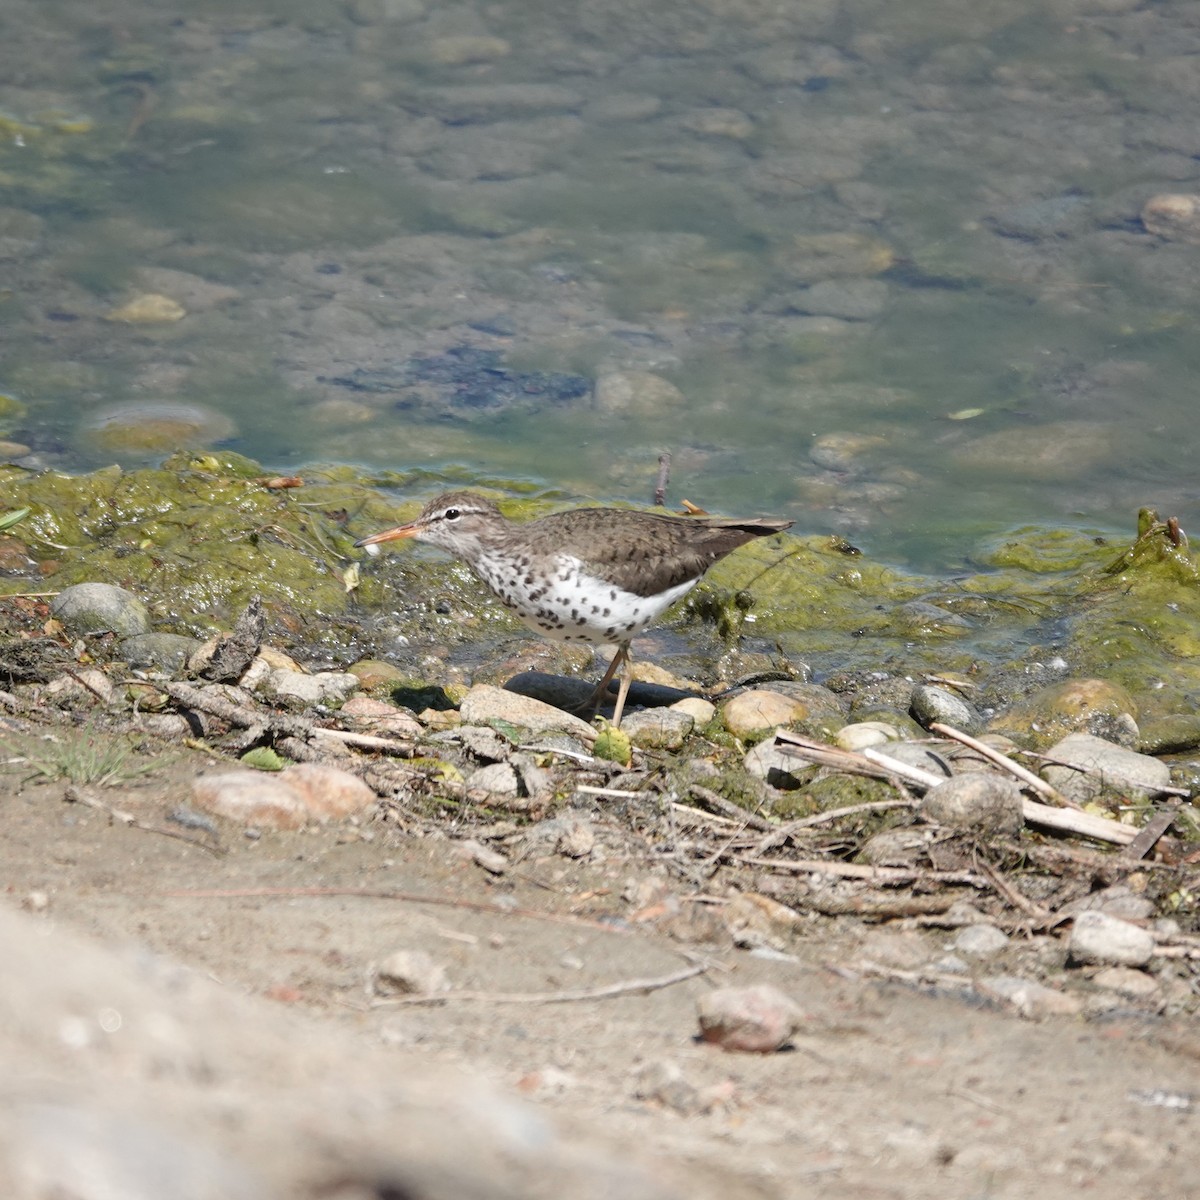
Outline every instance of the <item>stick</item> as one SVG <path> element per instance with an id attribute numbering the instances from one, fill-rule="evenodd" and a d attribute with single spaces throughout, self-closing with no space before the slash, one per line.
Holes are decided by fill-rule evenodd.
<path id="1" fill-rule="evenodd" d="M 710 805 L 725 815 L 742 824 L 763 832 L 774 832 L 779 826 L 744 809 L 715 792 L 698 784 L 689 785 L 689 792 L 705 803 Z"/>
<path id="2" fill-rule="evenodd" d="M 668 987 L 704 973 L 709 969 L 707 964 L 697 964 L 665 976 L 643 979 L 633 979 L 592 988 L 538 993 L 497 993 L 482 991 L 464 991 L 416 995 L 374 1000 L 371 1007 L 414 1005 L 438 1005 L 452 1001 L 480 1001 L 498 1004 L 552 1004 L 606 999 L 629 994 L 645 994 Z"/>
<path id="3" fill-rule="evenodd" d="M 654 504 L 658 506 L 664 506 L 670 471 L 671 461 L 671 456 L 669 452 L 663 452 L 658 459 L 658 474 L 654 494 Z"/>
<path id="4" fill-rule="evenodd" d="M 736 861 L 747 865 L 765 867 L 790 873 L 804 873 L 823 874 L 884 884 L 901 884 L 922 881 L 946 883 L 960 883 L 982 888 L 987 883 L 974 873 L 884 867 L 824 860 L 781 860 L 738 855 Z"/>
<path id="5" fill-rule="evenodd" d="M 1178 814 L 1179 804 L 1170 805 L 1153 817 L 1137 834 L 1119 855 L 1120 859 L 1124 861 L 1136 862 L 1146 857 L 1170 827 Z"/>
<path id="6" fill-rule="evenodd" d="M 1057 808 L 1023 798 L 1022 807 L 1024 819 L 1028 823 L 1065 832 L 1073 833 L 1118 845 L 1127 845 L 1135 840 L 1138 832 L 1134 828 L 1113 820 L 1086 812 Z"/>
<path id="7" fill-rule="evenodd" d="M 226 853 L 224 847 L 200 840 L 182 832 L 143 822 L 132 814 L 108 804 L 75 784 L 68 784 L 64 790 L 64 798 L 69 802 L 78 803 L 104 813 L 112 820 L 116 820 L 130 827 L 176 839 L 197 847 L 219 857 Z"/>
<path id="8" fill-rule="evenodd" d="M 1021 780 L 1035 792 L 1064 806 L 1081 811 L 1082 806 L 1066 797 L 1050 784 L 990 746 L 950 726 L 940 723 L 932 723 L 930 727 L 931 731 L 957 741 L 975 751 Z"/>

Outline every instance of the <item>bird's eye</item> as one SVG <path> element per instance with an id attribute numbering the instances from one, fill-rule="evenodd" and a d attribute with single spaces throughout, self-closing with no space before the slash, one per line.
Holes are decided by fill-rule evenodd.
<path id="1" fill-rule="evenodd" d="M 451 521 L 456 520 L 461 516 L 461 511 L 456 508 L 448 508 L 444 514 L 444 518 Z"/>

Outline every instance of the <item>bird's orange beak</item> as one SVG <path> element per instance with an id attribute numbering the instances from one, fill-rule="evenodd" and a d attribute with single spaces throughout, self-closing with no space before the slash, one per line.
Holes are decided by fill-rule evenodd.
<path id="1" fill-rule="evenodd" d="M 373 546 L 384 542 L 412 537 L 418 532 L 418 527 L 415 522 L 405 525 L 393 528 L 359 540 L 354 543 L 356 548 Z"/>

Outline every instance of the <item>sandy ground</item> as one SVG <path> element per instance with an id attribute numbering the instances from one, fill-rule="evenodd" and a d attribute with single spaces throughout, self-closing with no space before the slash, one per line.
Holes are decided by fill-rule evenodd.
<path id="1" fill-rule="evenodd" d="M 391 1196 L 688 1196 L 994 1200 L 1075 1195 L 1173 1200 L 1200 1195 L 1197 1106 L 1178 1107 L 1200 1071 L 1200 1034 L 1191 1026 L 1133 1015 L 1034 1022 L 947 996 L 871 981 L 851 968 L 865 957 L 926 961 L 945 933 L 818 918 L 775 959 L 704 939 L 704 921 L 671 931 L 610 920 L 629 881 L 649 877 L 649 865 L 615 853 L 599 863 L 533 855 L 502 879 L 488 875 L 441 836 L 411 837 L 383 823 L 254 838 L 222 825 L 220 856 L 65 801 L 62 784 L 26 783 L 10 774 L 3 783 L 6 969 L 0 994 L 6 1079 L 0 1183 L 11 1197 Z M 772 982 L 800 1002 L 809 1019 L 790 1050 L 766 1056 L 734 1055 L 694 1042 L 696 998 L 718 983 Z M 433 1007 L 378 1005 L 369 987 L 374 965 L 398 948 L 422 949 L 445 968 L 453 987 L 492 995 Z M 136 787 L 106 789 L 103 799 L 163 828 L 205 760 L 180 761 Z M 578 989 L 677 972 L 700 955 L 710 973 L 643 995 L 549 1005 L 502 1001 L 498 994 Z M 620 815 L 592 813 L 605 845 Z M 162 1148 L 170 1148 L 170 1185 L 155 1184 Z"/>

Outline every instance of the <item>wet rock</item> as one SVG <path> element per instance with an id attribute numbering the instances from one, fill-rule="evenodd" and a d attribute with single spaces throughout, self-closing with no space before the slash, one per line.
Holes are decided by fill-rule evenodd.
<path id="1" fill-rule="evenodd" d="M 972 705 L 950 690 L 932 685 L 921 685 L 913 689 L 911 704 L 912 715 L 926 730 L 934 723 L 945 724 L 968 734 L 976 734 L 984 728 L 984 720 Z"/>
<path id="2" fill-rule="evenodd" d="M 213 282 L 191 273 L 164 267 L 147 267 L 138 269 L 137 280 L 150 291 L 168 296 L 187 312 L 207 311 L 237 299 L 242 295 L 236 288 Z"/>
<path id="3" fill-rule="evenodd" d="M 754 986 L 720 988 L 704 994 L 698 1002 L 697 1007 L 701 1040 L 730 1051 L 770 1053 L 783 1047 L 804 1021 L 804 1014 L 787 995 L 771 985 L 763 984 Z"/>
<path id="4" fill-rule="evenodd" d="M 741 141 L 751 137 L 755 130 L 755 122 L 744 112 L 737 109 L 716 106 L 693 109 L 681 115 L 678 122 L 683 129 L 702 136 L 715 137 L 723 137 Z"/>
<path id="5" fill-rule="evenodd" d="M 1082 1011 L 1083 1005 L 1079 998 L 1029 979 L 1015 976 L 1000 975 L 983 978 L 977 982 L 978 989 L 983 994 L 1011 1006 L 1019 1015 L 1028 1019 L 1040 1019 L 1051 1016 L 1076 1016 Z"/>
<path id="6" fill-rule="evenodd" d="M 681 748 L 694 727 L 694 719 L 686 713 L 673 708 L 658 708 L 631 713 L 622 718 L 622 728 L 634 745 L 645 748 L 675 750 Z"/>
<path id="7" fill-rule="evenodd" d="M 1076 917 L 1068 942 L 1069 961 L 1076 964 L 1101 964 L 1134 967 L 1145 966 L 1153 956 L 1155 944 L 1154 935 L 1148 930 L 1103 912 L 1089 911 L 1080 914 Z"/>
<path id="8" fill-rule="evenodd" d="M 433 959 L 427 952 L 417 949 L 402 949 L 394 952 L 381 962 L 375 972 L 372 985 L 376 994 L 382 996 L 411 995 L 433 995 L 449 990 L 449 981 L 444 966 Z"/>
<path id="9" fill-rule="evenodd" d="M 1145 203 L 1140 214 L 1142 222 L 1148 232 L 1167 239 L 1200 245 L 1200 194 L 1158 194 Z"/>
<path id="10" fill-rule="evenodd" d="M 625 370 L 602 373 L 597 379 L 595 386 L 595 405 L 600 412 L 609 415 L 626 415 L 647 418 L 658 417 L 686 406 L 687 399 L 677 386 L 660 376 L 646 371 Z"/>
<path id="11" fill-rule="evenodd" d="M 1160 718 L 1141 726 L 1136 748 L 1140 753 L 1154 755 L 1182 753 L 1200 748 L 1200 714 L 1188 713 L 1179 713 Z"/>
<path id="12" fill-rule="evenodd" d="M 533 732 L 561 731 L 573 734 L 590 744 L 595 739 L 595 730 L 579 718 L 535 699 L 504 689 L 488 685 L 478 685 L 470 690 L 460 706 L 462 721 L 469 724 L 487 724 L 493 721 L 501 721 L 529 729 Z"/>
<path id="13" fill-rule="evenodd" d="M 824 315 L 852 321 L 868 321 L 880 316 L 886 307 L 889 294 L 888 284 L 876 279 L 841 279 L 821 281 L 803 290 L 789 295 L 788 306 L 790 310 L 809 315 Z"/>
<path id="14" fill-rule="evenodd" d="M 1047 781 L 1069 798 L 1082 805 L 1099 800 L 1104 796 L 1145 800 L 1171 785 L 1170 768 L 1164 762 L 1086 733 L 1073 733 L 1053 745 L 1047 753 L 1059 762 L 1046 764 L 1041 772 Z"/>
<path id="15" fill-rule="evenodd" d="M 440 65 L 453 66 L 496 61 L 509 55 L 512 49 L 511 44 L 504 39 L 492 36 L 463 34 L 442 36 L 432 40 L 428 47 L 428 60 Z"/>
<path id="16" fill-rule="evenodd" d="M 970 958 L 982 959 L 994 957 L 1004 951 L 1009 943 L 1009 938 L 996 926 L 984 923 L 967 926 L 957 932 L 952 943 L 955 951 Z"/>
<path id="17" fill-rule="evenodd" d="M 156 293 L 145 293 L 135 297 L 126 303 L 105 313 L 104 319 L 113 322 L 132 324 L 152 324 L 177 322 L 187 315 L 186 309 L 176 301 L 167 296 Z"/>
<path id="18" fill-rule="evenodd" d="M 377 659 L 364 659 L 350 665 L 347 669 L 348 673 L 354 674 L 360 681 L 364 688 L 382 688 L 389 684 L 404 684 L 410 676 L 393 664 Z"/>
<path id="19" fill-rule="evenodd" d="M 277 774 L 266 774 L 249 770 L 236 770 L 197 777 L 192 784 L 193 799 L 197 807 L 207 812 L 247 825 L 280 830 L 300 828 L 312 821 L 324 823 L 361 812 L 375 804 L 375 793 L 355 776 L 337 768 L 315 764 L 296 764 Z"/>
<path id="20" fill-rule="evenodd" d="M 951 450 L 949 454 L 959 471 L 993 474 L 997 472 L 1044 481 L 1075 479 L 1091 474 L 1105 465 L 1119 463 L 1123 458 L 1122 435 L 1109 423 L 1080 419 L 1035 424 L 1029 423 L 980 435 Z"/>
<path id="21" fill-rule="evenodd" d="M 979 836 L 1016 834 L 1023 826 L 1022 795 L 1015 781 L 998 775 L 974 772 L 952 778 L 931 788 L 922 799 L 920 811 L 924 818 L 934 823 L 971 831 Z"/>
<path id="22" fill-rule="evenodd" d="M 403 411 L 419 409 L 430 415 L 470 420 L 509 410 L 529 410 L 582 399 L 593 391 L 590 378 L 553 372 L 512 370 L 504 365 L 502 352 L 460 345 L 434 356 L 415 356 L 404 363 L 374 368 L 359 367 L 348 375 L 332 378 L 331 383 L 357 391 L 379 394 L 398 394 L 397 408 Z"/>
<path id="23" fill-rule="evenodd" d="M 1100 679 L 1069 679 L 1042 689 L 1016 702 L 989 722 L 988 731 L 1011 736 L 1019 742 L 1043 748 L 1076 731 L 1096 733 L 1103 729 L 1106 740 L 1132 746 L 1137 739 L 1136 706 L 1128 692 L 1119 685 Z"/>
<path id="24" fill-rule="evenodd" d="M 797 234 L 775 252 L 775 263 L 783 275 L 797 282 L 815 282 L 823 279 L 847 276 L 872 276 L 881 274 L 895 265 L 896 257 L 893 248 L 878 239 L 860 233 L 828 233 L 824 234 Z M 780 167 L 786 171 L 788 165 L 780 162 Z"/>
<path id="25" fill-rule="evenodd" d="M 128 637 L 118 644 L 117 651 L 130 666 L 137 668 L 156 668 L 170 674 L 182 671 L 201 644 L 196 638 L 170 633 L 149 632 Z"/>
<path id="26" fill-rule="evenodd" d="M 159 455 L 181 449 L 202 447 L 231 438 L 236 430 L 233 421 L 223 414 L 201 405 L 158 402 L 120 404 L 103 409 L 91 415 L 81 428 L 81 437 L 90 446 L 107 453 L 124 453 L 132 455 Z"/>
<path id="27" fill-rule="evenodd" d="M 725 704 L 721 712 L 722 720 L 727 730 L 736 737 L 744 739 L 764 735 L 779 727 L 794 721 L 803 721 L 807 716 L 810 709 L 803 702 L 770 690 L 754 689 L 739 694 Z"/>
<path id="28" fill-rule="evenodd" d="M 830 431 L 816 437 L 808 450 L 808 458 L 815 464 L 831 471 L 847 472 L 860 470 L 860 460 L 887 445 L 887 439 L 880 436 L 859 431 Z"/>
<path id="29" fill-rule="evenodd" d="M 148 633 L 150 629 L 149 614 L 143 602 L 130 591 L 110 584 L 89 582 L 70 586 L 58 594 L 50 603 L 50 613 L 72 634 L 106 633 L 111 632 L 126 638 Z"/>

